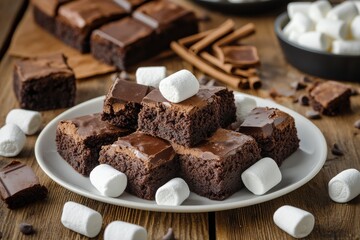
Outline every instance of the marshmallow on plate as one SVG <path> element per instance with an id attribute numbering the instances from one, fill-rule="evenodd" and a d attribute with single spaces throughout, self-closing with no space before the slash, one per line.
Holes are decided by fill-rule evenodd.
<path id="1" fill-rule="evenodd" d="M 26 137 L 22 130 L 16 125 L 12 123 L 8 123 L 0 129 L 0 156 L 8 157 L 12 157 L 17 155 L 20 153 L 24 146 L 26 141 Z"/>
<path id="2" fill-rule="evenodd" d="M 189 188 L 187 184 L 183 179 L 179 178 L 174 178 L 169 181 L 158 189 L 156 192 L 155 198 L 157 205 L 177 206 L 182 204 L 182 202 L 188 198 L 190 194 L 190 192 Z"/>
<path id="3" fill-rule="evenodd" d="M 147 238 L 147 232 L 143 227 L 125 222 L 121 221 L 114 221 L 107 225 L 107 226 L 104 233 L 104 240 L 115 240 L 119 239 L 124 240 L 146 240 Z"/>
<path id="4" fill-rule="evenodd" d="M 62 224 L 67 228 L 84 235 L 90 238 L 97 236 L 101 230 L 102 224 L 103 219 L 100 213 L 92 209 L 80 204 L 70 201 L 65 203 L 62 214 L 61 219 Z"/>
<path id="5" fill-rule="evenodd" d="M 336 40 L 332 42 L 332 53 L 336 54 L 353 55 L 360 55 L 360 40 L 346 41 L 340 40 Z"/>
<path id="6" fill-rule="evenodd" d="M 234 95 L 235 100 L 236 112 L 237 121 L 243 122 L 245 119 L 253 109 L 257 106 L 256 101 L 252 98 L 241 95 Z"/>
<path id="7" fill-rule="evenodd" d="M 126 189 L 127 183 L 127 176 L 123 173 L 106 164 L 100 164 L 93 169 L 90 174 L 90 181 L 92 184 L 102 195 L 110 197 L 117 197 L 121 195 L 124 191 Z"/>
<path id="8" fill-rule="evenodd" d="M 314 22 L 318 22 L 320 20 L 325 18 L 327 14 L 331 9 L 332 8 L 330 3 L 326 0 L 318 0 L 320 1 L 313 2 L 309 8 L 309 16 Z"/>
<path id="9" fill-rule="evenodd" d="M 282 180 L 282 175 L 279 168 L 277 164 L 273 159 L 267 157 L 260 160 L 251 166 L 241 174 L 241 178 L 246 188 L 256 195 L 261 195 L 265 193 L 278 184 Z"/>
<path id="10" fill-rule="evenodd" d="M 354 169 L 347 169 L 338 174 L 329 181 L 328 188 L 329 195 L 332 200 L 339 203 L 345 203 L 351 200 L 360 194 L 360 173 L 358 170 Z"/>
<path id="11" fill-rule="evenodd" d="M 302 46 L 310 48 L 316 50 L 323 51 L 327 51 L 329 48 L 331 43 L 329 38 L 324 34 L 319 32 L 315 32 L 313 31 L 311 32 L 307 32 L 301 35 L 298 40 L 298 44 Z"/>
<path id="12" fill-rule="evenodd" d="M 198 93 L 200 85 L 198 81 L 194 75 L 189 71 L 184 69 L 177 72 L 167 77 L 161 81 L 159 85 L 159 89 L 164 98 L 169 101 L 174 103 L 178 103 L 187 99 L 193 96 Z"/>
<path id="13" fill-rule="evenodd" d="M 344 1 L 344 2 L 336 6 L 329 11 L 326 17 L 327 18 L 335 20 L 341 20 L 345 21 L 348 24 L 350 24 L 354 17 L 359 14 L 355 4 L 351 1 Z"/>
<path id="14" fill-rule="evenodd" d="M 140 84 L 154 87 L 158 89 L 160 81 L 164 79 L 166 76 L 166 67 L 162 66 L 154 66 L 152 67 L 141 67 L 137 69 L 136 74 L 136 82 Z"/>
<path id="15" fill-rule="evenodd" d="M 310 18 L 306 15 L 300 12 L 296 13 L 295 13 L 293 17 L 290 21 L 284 28 L 283 30 L 285 35 L 287 35 L 287 36 L 292 32 L 304 33 L 310 31 L 314 29 L 313 23 Z"/>
<path id="16" fill-rule="evenodd" d="M 357 16 L 353 19 L 353 20 L 351 24 L 351 33 L 353 38 L 359 40 L 360 40 L 360 15 L 359 15 Z"/>
<path id="17" fill-rule="evenodd" d="M 315 220 L 314 216 L 310 213 L 301 209 L 288 205 L 284 205 L 276 210 L 273 216 L 274 221 L 277 226 L 295 238 L 302 238 L 308 236 L 314 228 Z"/>
<path id="18" fill-rule="evenodd" d="M 12 123 L 17 125 L 25 134 L 30 135 L 36 133 L 39 129 L 42 123 L 42 118 L 40 113 L 36 111 L 27 110 L 21 109 L 12 109 L 8 114 L 6 118 L 6 123 Z"/>
<path id="19" fill-rule="evenodd" d="M 323 19 L 319 21 L 316 26 L 316 31 L 323 33 L 335 39 L 337 39 L 342 40 L 347 38 L 348 36 L 348 27 L 346 23 L 344 21 L 340 20 L 327 19 Z"/>
<path id="20" fill-rule="evenodd" d="M 310 9 L 311 3 L 309 2 L 292 2 L 287 5 L 287 11 L 290 19 L 292 19 L 296 13 L 300 13 L 307 14 L 309 11 L 309 7 Z"/>

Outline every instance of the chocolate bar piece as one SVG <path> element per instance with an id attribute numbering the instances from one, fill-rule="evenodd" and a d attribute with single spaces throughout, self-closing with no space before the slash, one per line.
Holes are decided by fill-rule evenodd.
<path id="1" fill-rule="evenodd" d="M 24 206 L 32 202 L 36 201 L 41 200 L 47 197 L 48 191 L 46 187 L 40 185 L 38 178 L 30 167 L 18 161 L 14 161 L 0 170 L 0 189 L 1 199 L 7 204 L 8 208 L 13 209 L 19 208 Z"/>

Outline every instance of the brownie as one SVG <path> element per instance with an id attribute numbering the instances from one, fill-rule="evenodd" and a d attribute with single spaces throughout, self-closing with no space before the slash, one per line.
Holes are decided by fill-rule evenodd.
<path id="1" fill-rule="evenodd" d="M 134 11 L 136 8 L 145 3 L 151 0 L 114 0 L 114 1 L 127 11 L 130 12 Z"/>
<path id="2" fill-rule="evenodd" d="M 101 120 L 101 113 L 88 115 L 68 120 L 63 120 L 58 124 L 56 132 L 56 141 L 58 153 L 77 171 L 81 174 L 87 176 L 95 166 L 99 164 L 98 159 L 101 146 L 113 143 L 115 141 L 121 136 L 129 134 L 132 130 L 126 129 L 118 128 L 107 123 Z"/>
<path id="3" fill-rule="evenodd" d="M 108 64 L 113 65 L 122 70 L 126 69 L 131 65 L 153 56 L 159 53 L 160 48 L 158 47 L 158 43 L 155 37 L 155 31 L 151 28 L 138 20 L 128 17 L 118 21 L 107 24 L 99 29 L 94 31 L 91 37 L 91 51 L 94 57 Z"/>
<path id="4" fill-rule="evenodd" d="M 71 68 L 68 66 L 66 57 L 61 54 L 54 54 L 52 55 L 34 58 L 30 58 L 18 61 L 15 63 L 14 72 L 13 86 L 15 94 L 19 102 L 21 108 L 36 110 L 46 110 L 70 107 L 74 105 L 76 92 L 76 83 L 75 76 Z"/>
<path id="5" fill-rule="evenodd" d="M 8 208 L 13 209 L 19 208 L 36 201 L 44 199 L 47 197 L 48 191 L 46 187 L 40 185 L 38 178 L 30 167 L 18 161 L 12 161 L 12 162 L 0 170 L 0 189 L 1 199 L 6 203 Z"/>
<path id="6" fill-rule="evenodd" d="M 192 97 L 179 103 L 172 103 L 168 101 L 163 97 L 158 89 L 152 91 L 143 99 L 142 104 L 143 107 L 139 114 L 138 126 L 138 130 L 142 131 L 147 134 L 165 139 L 171 142 L 191 147 L 203 140 L 207 138 L 215 132 L 219 126 L 219 108 L 218 97 L 208 89 L 200 89 L 198 93 Z"/>
<path id="7" fill-rule="evenodd" d="M 295 126 L 294 118 L 288 114 L 278 109 L 265 107 L 258 107 L 253 109 L 240 126 L 239 131 L 244 134 L 252 136 L 256 141 L 261 149 L 261 153 L 262 157 L 269 157 L 275 160 L 279 166 L 281 165 L 284 160 L 298 149 L 299 145 L 299 140 L 297 136 L 297 130 Z"/>
<path id="8" fill-rule="evenodd" d="M 108 22 L 122 18 L 128 14 L 125 9 L 121 7 L 112 0 L 78 0 L 64 5 L 59 8 L 57 19 L 56 35 L 64 42 L 80 51 L 81 53 L 89 52 L 90 48 L 90 35 L 93 30 Z"/>
<path id="9" fill-rule="evenodd" d="M 100 154 L 99 162 L 103 164 L 108 164 L 127 175 L 128 180 L 127 191 L 141 198 L 150 200 L 154 199 L 157 189 L 173 178 L 177 176 L 178 172 L 178 163 L 176 154 L 170 143 L 162 139 L 150 136 L 140 132 L 136 132 L 124 137 L 122 137 L 112 144 L 102 147 Z"/>
<path id="10" fill-rule="evenodd" d="M 320 83 L 316 85 L 311 89 L 309 94 L 310 96 L 310 103 L 314 110 L 318 111 L 325 115 L 329 115 L 331 116 L 340 114 L 346 112 L 350 110 L 350 104 L 351 88 L 343 84 L 333 81 L 325 81 L 327 82 Z"/>
<path id="11" fill-rule="evenodd" d="M 174 149 L 179 156 L 180 174 L 182 178 L 186 181 L 189 186 L 190 190 L 202 196 L 215 200 L 223 200 L 239 190 L 243 185 L 241 179 L 242 172 L 260 159 L 260 150 L 256 142 L 252 137 L 236 132 L 219 128 L 212 137 L 192 148 L 187 148 L 179 145 L 173 144 Z"/>

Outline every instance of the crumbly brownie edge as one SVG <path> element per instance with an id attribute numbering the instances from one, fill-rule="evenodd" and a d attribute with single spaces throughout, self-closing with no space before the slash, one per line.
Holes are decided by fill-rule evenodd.
<path id="1" fill-rule="evenodd" d="M 226 89 L 225 89 L 215 94 L 220 97 L 220 108 L 219 106 L 220 126 L 224 128 L 225 128 L 235 121 L 236 119 L 236 110 L 235 101 L 234 97 L 233 92 Z"/>
<path id="2" fill-rule="evenodd" d="M 101 117 L 102 120 L 107 122 L 111 124 L 112 125 L 122 128 L 126 128 L 135 129 L 137 128 L 138 116 L 142 106 L 140 104 L 133 102 L 129 102 L 124 104 L 124 109 L 119 111 L 115 112 L 113 107 L 112 107 L 111 103 L 106 103 L 106 108 L 110 110 L 108 111 L 103 111 Z"/>

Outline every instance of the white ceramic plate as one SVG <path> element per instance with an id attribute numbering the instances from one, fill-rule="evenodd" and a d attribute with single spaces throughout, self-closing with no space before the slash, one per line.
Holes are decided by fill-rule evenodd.
<path id="1" fill-rule="evenodd" d="M 60 120 L 72 118 L 83 115 L 99 112 L 101 113 L 104 97 L 99 97 L 80 104 L 68 110 L 61 114 L 49 123 L 42 131 L 37 140 L 35 147 L 35 155 L 40 166 L 49 177 L 56 182 L 67 189 L 83 196 L 103 202 L 126 207 L 153 211 L 176 212 L 203 212 L 224 210 L 248 206 L 268 201 L 286 194 L 298 188 L 306 183 L 314 177 L 321 169 L 326 159 L 327 151 L 327 146 L 324 137 L 318 128 L 307 119 L 299 114 L 293 111 L 271 101 L 251 96 L 248 96 L 254 98 L 257 102 L 258 106 L 263 106 L 276 107 L 288 113 L 294 117 L 300 140 L 300 148 L 293 154 L 282 164 L 281 169 L 283 179 L 279 184 L 264 195 L 256 196 L 244 188 L 225 200 L 221 201 L 210 200 L 193 193 L 190 196 L 181 206 L 174 207 L 157 205 L 154 201 L 143 200 L 130 194 L 126 193 L 117 198 L 111 198 L 100 195 L 97 191 L 91 184 L 88 178 L 83 176 L 78 173 L 57 153 L 55 139 L 56 129 L 57 125 Z"/>

